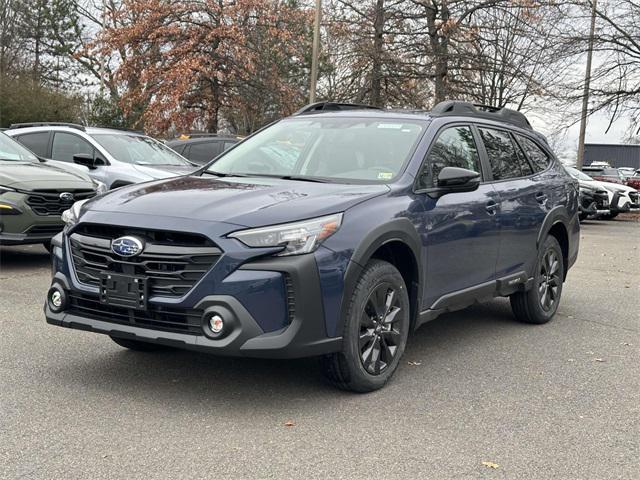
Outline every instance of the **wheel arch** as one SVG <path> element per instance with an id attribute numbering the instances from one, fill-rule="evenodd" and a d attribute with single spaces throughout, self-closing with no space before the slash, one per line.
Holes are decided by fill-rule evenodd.
<path id="1" fill-rule="evenodd" d="M 371 259 L 375 258 L 387 261 L 395 266 L 403 276 L 407 287 L 411 305 L 411 323 L 412 329 L 419 310 L 421 295 L 421 288 L 423 273 L 421 267 L 421 243 L 420 238 L 413 224 L 407 218 L 397 219 L 377 227 L 367 234 L 354 251 L 346 270 L 344 280 L 344 287 L 340 307 L 340 315 L 337 326 L 337 332 L 342 332 L 345 324 L 351 297 L 357 282 L 364 268 Z"/>
<path id="2" fill-rule="evenodd" d="M 538 234 L 536 247 L 540 248 L 540 246 L 549 235 L 553 236 L 559 243 L 563 254 L 564 278 L 565 280 L 569 267 L 569 217 L 564 207 L 558 206 L 553 209 L 548 213 Z"/>

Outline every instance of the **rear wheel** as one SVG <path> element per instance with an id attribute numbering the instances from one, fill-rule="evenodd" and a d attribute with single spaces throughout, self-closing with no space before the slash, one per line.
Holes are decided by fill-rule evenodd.
<path id="1" fill-rule="evenodd" d="M 580 222 L 581 222 L 587 219 L 589 215 L 587 213 L 583 212 L 581 212 L 578 217 Z"/>
<path id="2" fill-rule="evenodd" d="M 352 295 L 343 334 L 343 346 L 341 352 L 322 357 L 321 364 L 325 376 L 338 388 L 358 392 L 368 392 L 381 388 L 395 372 L 405 348 L 410 324 L 410 312 L 409 299 L 403 278 L 398 270 L 390 263 L 379 260 L 373 260 L 367 264 L 359 279 Z"/>
<path id="3" fill-rule="evenodd" d="M 517 319 L 526 323 L 541 324 L 546 323 L 552 319 L 558 308 L 562 291 L 564 276 L 563 254 L 559 243 L 555 237 L 548 236 L 539 252 L 533 286 L 529 291 L 516 293 L 510 296 L 510 300 L 513 312 Z"/>
<path id="4" fill-rule="evenodd" d="M 124 348 L 136 351 L 143 351 L 148 352 L 162 350 L 169 348 L 165 346 L 151 343 L 134 340 L 130 339 L 126 339 L 115 337 L 110 337 L 115 343 Z"/>
<path id="5" fill-rule="evenodd" d="M 610 212 L 612 213 L 604 214 L 602 217 L 603 219 L 608 220 L 612 220 L 618 216 L 618 212 Z"/>

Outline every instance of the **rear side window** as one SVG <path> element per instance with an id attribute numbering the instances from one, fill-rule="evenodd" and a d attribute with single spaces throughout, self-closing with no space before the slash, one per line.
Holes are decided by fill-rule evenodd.
<path id="1" fill-rule="evenodd" d="M 63 132 L 56 132 L 54 136 L 51 159 L 67 162 L 73 162 L 73 156 L 79 154 L 85 154 L 94 156 L 94 148 L 90 143 L 77 135 Z"/>
<path id="2" fill-rule="evenodd" d="M 509 133 L 505 131 L 486 128 L 479 128 L 480 132 L 492 170 L 494 180 L 501 180 L 522 177 L 529 175 L 533 173 L 530 166 L 522 153 L 518 151 L 516 146 Z"/>
<path id="3" fill-rule="evenodd" d="M 49 132 L 39 132 L 37 133 L 33 133 L 21 135 L 16 138 L 20 143 L 40 157 L 48 157 L 48 145 L 50 136 Z"/>
<path id="4" fill-rule="evenodd" d="M 533 166 L 535 171 L 538 172 L 545 170 L 549 165 L 552 159 L 536 143 L 526 137 L 516 134 L 517 139 L 520 144 L 526 153 Z"/>
<path id="5" fill-rule="evenodd" d="M 225 151 L 227 150 L 236 144 L 238 142 L 233 142 L 233 141 L 231 142 L 226 142 L 225 141 L 223 150 Z"/>
<path id="6" fill-rule="evenodd" d="M 221 152 L 221 142 L 206 142 L 196 143 L 192 144 L 190 148 L 188 157 L 189 159 L 199 163 L 207 163 L 215 157 Z"/>
<path id="7" fill-rule="evenodd" d="M 470 126 L 457 126 L 448 128 L 441 133 L 432 146 L 429 152 L 418 182 L 418 188 L 428 188 L 436 186 L 438 176 L 441 170 L 446 167 L 457 167 L 466 169 L 481 173 L 479 157 L 478 152 Z"/>

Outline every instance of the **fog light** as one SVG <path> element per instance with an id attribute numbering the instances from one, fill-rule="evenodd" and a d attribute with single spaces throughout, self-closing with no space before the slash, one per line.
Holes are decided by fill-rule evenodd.
<path id="1" fill-rule="evenodd" d="M 49 308 L 55 313 L 59 313 L 66 308 L 67 299 L 63 289 L 56 285 L 51 287 L 49 291 L 47 296 Z"/>
<path id="2" fill-rule="evenodd" d="M 209 320 L 209 327 L 214 334 L 217 334 L 221 332 L 224 328 L 224 322 L 221 316 L 220 316 L 216 314 L 212 316 Z"/>

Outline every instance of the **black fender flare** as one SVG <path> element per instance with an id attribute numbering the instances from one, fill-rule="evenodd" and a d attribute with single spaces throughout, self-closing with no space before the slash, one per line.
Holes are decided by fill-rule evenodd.
<path id="1" fill-rule="evenodd" d="M 346 270 L 344 277 L 344 285 L 340 308 L 340 317 L 337 322 L 336 335 L 342 335 L 343 330 L 352 294 L 356 284 L 365 266 L 377 249 L 386 244 L 397 240 L 408 246 L 412 253 L 416 262 L 418 279 L 415 285 L 407 285 L 407 289 L 416 288 L 414 314 L 418 313 L 420 305 L 421 289 L 423 274 L 421 266 L 422 243 L 413 223 L 408 218 L 397 218 L 387 223 L 380 225 L 368 233 L 361 241 L 354 251 Z M 412 322 L 416 319 L 412 318 Z"/>
<path id="2" fill-rule="evenodd" d="M 544 240 L 553 226 L 558 223 L 562 223 L 568 233 L 569 231 L 570 219 L 565 207 L 560 205 L 555 207 L 548 212 L 538 233 L 536 244 L 538 248 Z"/>

